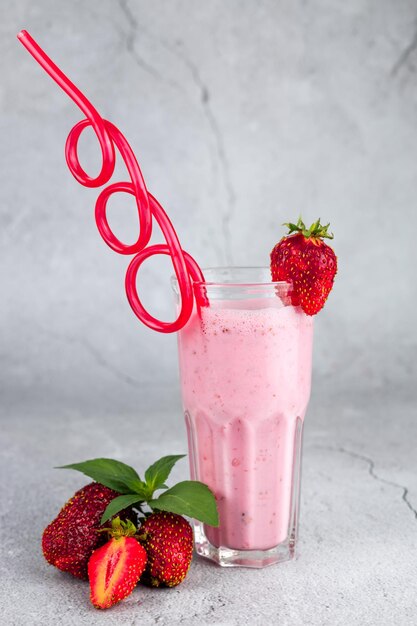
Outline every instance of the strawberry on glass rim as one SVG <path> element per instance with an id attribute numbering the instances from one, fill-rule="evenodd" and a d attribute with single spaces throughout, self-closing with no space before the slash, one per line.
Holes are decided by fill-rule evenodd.
<path id="1" fill-rule="evenodd" d="M 333 239 L 333 234 L 328 231 L 330 224 L 321 225 L 320 218 L 307 229 L 300 216 L 297 224 L 289 223 L 283 224 L 289 228 L 289 233 L 276 244 L 271 253 L 271 275 L 273 281 L 284 281 L 292 284 L 291 301 L 294 306 L 300 306 L 307 315 L 316 315 L 323 307 L 332 288 L 337 269 L 337 258 L 332 248 L 323 239 Z"/>

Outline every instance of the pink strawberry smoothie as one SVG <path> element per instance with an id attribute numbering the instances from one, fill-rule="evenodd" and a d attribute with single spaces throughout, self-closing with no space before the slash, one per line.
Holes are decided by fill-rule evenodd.
<path id="1" fill-rule="evenodd" d="M 192 478 L 206 483 L 216 494 L 220 519 L 220 528 L 205 527 L 206 536 L 212 545 L 238 550 L 268 550 L 287 540 L 290 532 L 293 491 L 293 465 L 297 433 L 302 425 L 310 395 L 313 321 L 298 308 L 283 305 L 277 297 L 276 303 L 256 300 L 213 302 L 198 313 L 194 312 L 188 324 L 179 332 L 179 350 L 182 393 L 188 433 Z"/>

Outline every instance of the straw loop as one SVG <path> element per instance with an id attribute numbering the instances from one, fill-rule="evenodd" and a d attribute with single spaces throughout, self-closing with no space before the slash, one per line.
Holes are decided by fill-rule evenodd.
<path id="1" fill-rule="evenodd" d="M 98 124 L 96 119 L 93 124 L 92 119 L 84 119 L 76 124 L 71 130 L 67 138 L 65 146 L 65 153 L 66 161 L 71 173 L 78 182 L 82 185 L 91 188 L 99 187 L 107 183 L 113 174 L 115 165 L 115 156 L 113 144 L 104 124 Z M 96 178 L 92 178 L 85 172 L 80 163 L 78 155 L 78 142 L 82 132 L 90 125 L 95 132 L 102 151 L 102 167 L 100 172 Z"/>
<path id="2" fill-rule="evenodd" d="M 124 162 L 130 177 L 130 181 L 113 183 L 103 189 L 96 200 L 95 217 L 99 233 L 108 246 L 116 252 L 125 255 L 136 254 L 129 266 L 126 274 L 125 285 L 128 300 L 134 312 L 143 323 L 154 330 L 165 333 L 178 331 L 186 324 L 192 313 L 194 301 L 193 281 L 204 281 L 203 274 L 195 260 L 183 250 L 172 224 L 163 208 L 148 191 L 137 160 L 127 140 L 117 127 L 103 118 L 84 95 L 66 76 L 26 31 L 21 31 L 17 36 L 33 57 L 84 113 L 86 118 L 77 123 L 69 133 L 65 147 L 65 154 L 68 168 L 77 181 L 84 186 L 92 188 L 103 186 L 109 182 L 114 172 L 117 149 Z M 164 322 L 152 316 L 143 306 L 137 292 L 136 279 L 139 268 L 145 260 L 157 254 L 170 255 L 178 282 L 181 299 L 181 309 L 175 322 Z M 107 202 L 112 195 L 119 192 L 135 196 L 139 220 L 139 235 L 135 244 L 126 244 L 119 240 L 110 228 L 107 218 Z M 93 128 L 101 148 L 102 156 L 102 166 L 97 178 L 90 177 L 81 166 L 78 155 L 78 144 L 81 134 L 89 125 Z M 167 243 L 148 246 L 152 233 L 152 220 L 154 216 Z M 197 302 L 198 307 L 207 302 Z"/>

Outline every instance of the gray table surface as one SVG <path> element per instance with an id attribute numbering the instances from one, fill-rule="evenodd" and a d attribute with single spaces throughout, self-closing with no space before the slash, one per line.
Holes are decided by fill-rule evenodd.
<path id="1" fill-rule="evenodd" d="M 417 435 L 415 399 L 411 393 L 394 393 L 388 389 L 376 393 L 324 395 L 316 388 L 307 418 L 304 446 L 300 556 L 297 560 L 262 570 L 222 569 L 196 557 L 187 579 L 176 589 L 154 590 L 138 587 L 128 599 L 107 612 L 98 612 L 89 603 L 88 585 L 45 564 L 40 547 L 41 532 L 67 498 L 86 481 L 79 474 L 51 469 L 55 465 L 100 455 L 115 457 L 142 468 L 159 455 L 187 450 L 178 395 L 174 390 L 131 390 L 124 399 L 122 412 L 116 416 L 111 400 L 105 412 L 86 411 L 86 399 L 79 399 L 82 410 L 60 406 L 57 398 L 17 399 L 5 403 L 2 410 L 2 450 L 0 472 L 4 486 L 0 503 L 2 520 L 0 541 L 2 556 L 0 562 L 2 624 L 66 624 L 228 624 L 379 624 L 416 624 L 417 537 L 417 481 L 414 443 Z M 189 471 L 185 461 L 175 469 L 173 479 L 184 479 Z"/>
<path id="2" fill-rule="evenodd" d="M 417 151 L 416 10 L 413 1 L 287 2 L 230 0 L 194 3 L 181 0 L 69 0 L 9 1 L 0 21 L 0 330 L 0 482 L 0 626 L 124 624 L 239 624 L 401 626 L 417 623 L 417 503 L 416 418 L 417 342 L 415 332 L 417 247 L 416 242 Z M 186 452 L 186 440 L 175 376 L 177 361 L 174 339 L 148 331 L 130 314 L 122 286 L 128 260 L 107 249 L 96 232 L 93 213 L 98 190 L 87 190 L 70 178 L 62 152 L 67 133 L 82 116 L 17 42 L 14 35 L 25 26 L 89 97 L 104 117 L 120 126 L 137 154 L 149 187 L 169 212 L 184 247 L 203 265 L 266 265 L 271 248 L 285 231 L 280 225 L 301 215 L 310 223 L 320 215 L 333 229 L 340 268 L 333 293 L 315 322 L 314 390 L 305 429 L 299 560 L 262 570 L 222 569 L 196 558 L 185 582 L 173 590 L 137 589 L 126 601 L 104 613 L 90 606 L 88 586 L 45 564 L 40 547 L 42 531 L 63 504 L 86 480 L 80 475 L 52 467 L 96 456 L 116 457 L 141 469 L 163 454 Z M 145 268 L 140 291 L 152 313 L 170 320 L 172 309 L 167 266 L 156 258 Z M 134 242 L 137 230 L 136 213 L 124 193 L 111 199 L 110 222 L 121 239 Z M 99 169 L 97 144 L 91 137 L 80 142 L 81 162 L 91 176 Z M 177 480 L 189 475 L 185 460 L 174 470 Z M 120 162 L 111 183 L 126 179 Z"/>

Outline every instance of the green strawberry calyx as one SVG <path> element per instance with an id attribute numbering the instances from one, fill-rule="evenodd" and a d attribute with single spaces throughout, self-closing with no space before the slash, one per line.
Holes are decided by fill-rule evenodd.
<path id="1" fill-rule="evenodd" d="M 314 239 L 322 239 L 324 238 L 333 239 L 334 237 L 333 233 L 328 232 L 328 230 L 330 223 L 326 225 L 322 225 L 320 222 L 320 218 L 309 227 L 308 229 L 305 225 L 300 215 L 296 224 L 292 223 L 283 223 L 284 226 L 288 227 L 290 235 L 294 233 L 301 233 L 304 237 Z"/>
<path id="2" fill-rule="evenodd" d="M 123 510 L 132 506 L 144 515 L 150 515 L 144 510 L 145 504 L 153 511 L 165 511 L 194 518 L 211 526 L 219 526 L 219 519 L 216 501 L 213 493 L 206 484 L 199 481 L 191 480 L 182 481 L 169 488 L 165 483 L 177 461 L 181 459 L 186 455 L 170 455 L 163 457 L 148 467 L 142 480 L 137 472 L 131 467 L 120 461 L 107 458 L 98 458 L 59 467 L 58 469 L 73 469 L 81 472 L 101 484 L 120 493 L 108 505 L 103 514 L 100 523 L 103 524 Z M 124 526 L 120 526 L 120 531 L 126 532 Z M 156 490 L 161 492 L 155 495 Z"/>
<path id="3" fill-rule="evenodd" d="M 123 537 L 134 537 L 137 531 L 136 527 L 131 520 L 123 521 L 117 516 L 111 520 L 111 524 L 110 527 L 101 528 L 96 531 L 99 532 L 108 533 L 109 538 L 113 538 L 117 540 Z"/>

